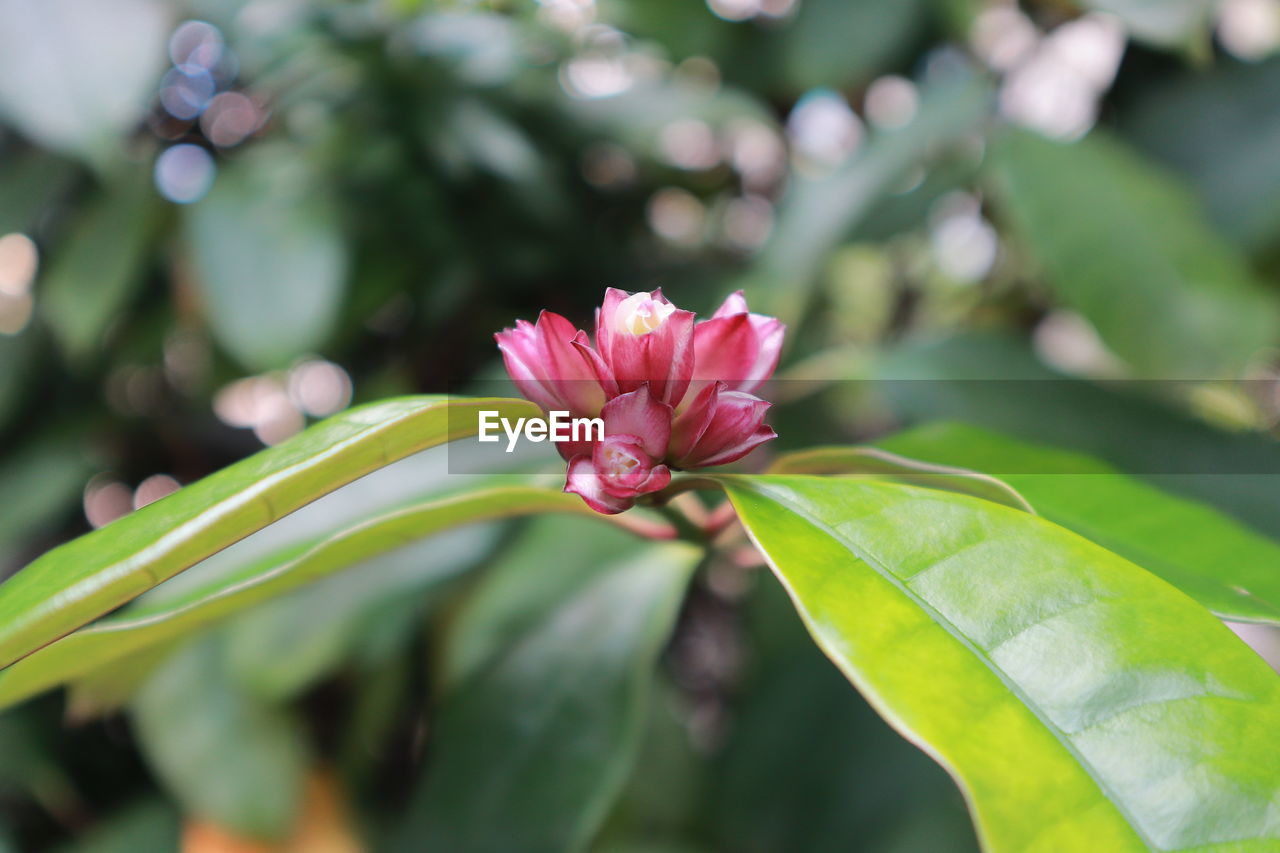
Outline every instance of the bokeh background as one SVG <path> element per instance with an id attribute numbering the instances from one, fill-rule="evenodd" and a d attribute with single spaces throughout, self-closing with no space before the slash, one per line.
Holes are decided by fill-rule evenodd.
<path id="1" fill-rule="evenodd" d="M 0 0 L 0 571 L 11 572 L 60 541 L 113 520 L 352 403 L 403 393 L 468 390 L 501 375 L 491 333 L 547 307 L 586 325 L 605 286 L 663 290 L 682 306 L 707 311 L 734 288 L 792 328 L 774 415 L 782 447 L 863 440 L 921 421 L 950 417 L 1089 452 L 1278 535 L 1275 447 L 1280 194 L 1280 0 L 492 0 Z M 181 649 L 164 649 L 0 716 L 0 850 L 169 850 L 185 822 L 187 849 L 361 850 L 413 836 L 414 795 L 430 771 L 437 697 L 431 662 L 454 625 L 484 635 L 484 607 L 502 611 L 526 586 L 489 586 L 474 606 L 476 577 L 575 576 L 623 546 L 614 536 L 564 522 L 460 530 L 241 615 Z M 887 730 L 808 643 L 777 590 L 735 570 L 701 575 L 664 657 L 638 764 L 591 848 L 603 851 L 948 851 L 974 848 L 961 801 L 942 772 Z M 338 493 L 193 570 L 197 579 L 449 483 L 443 456 L 426 454 Z M 274 838 L 275 847 L 218 847 L 244 837 Z"/>

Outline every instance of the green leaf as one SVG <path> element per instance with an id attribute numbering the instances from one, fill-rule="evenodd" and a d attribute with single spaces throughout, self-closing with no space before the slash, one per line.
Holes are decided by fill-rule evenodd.
<path id="1" fill-rule="evenodd" d="M 92 825 L 73 842 L 57 848 L 57 853 L 134 853 L 145 850 L 174 850 L 180 847 L 180 818 L 169 804 L 157 797 L 127 805 Z"/>
<path id="2" fill-rule="evenodd" d="M 1280 57 L 1258 63 L 1219 63 L 1208 69 L 1196 69 L 1144 87 L 1143 96 L 1119 116 L 1121 128 L 1137 147 L 1184 175 L 1196 189 L 1215 227 L 1251 250 L 1265 249 L 1280 233 L 1280 158 L 1274 157 L 1274 141 L 1280 133 Z"/>
<path id="3" fill-rule="evenodd" d="M 700 553 L 690 546 L 672 543 L 649 548 L 622 564 L 600 568 L 570 595 L 552 603 L 540 618 L 486 666 L 447 696 L 435 725 L 435 745 L 424 786 L 417 793 L 398 850 L 519 851 L 557 853 L 582 849 L 599 827 L 625 781 L 639 741 L 656 658 L 671 631 L 686 584 Z"/>
<path id="4" fill-rule="evenodd" d="M 119 153 L 123 136 L 133 130 L 154 97 L 157 78 L 163 66 L 170 21 L 166 5 L 158 0 L 116 0 L 110 5 L 91 0 L 0 0 L 0 113 L 36 143 L 98 163 Z"/>
<path id="5" fill-rule="evenodd" d="M 450 628 L 441 664 L 441 680 L 450 687 L 476 674 L 536 625 L 561 602 L 599 573 L 601 565 L 610 563 L 619 554 L 634 549 L 635 540 L 622 531 L 601 525 L 590 525 L 574 518 L 545 518 L 529 525 L 504 553 L 485 571 L 483 582 L 470 593 Z M 570 552 L 563 547 L 568 540 L 575 544 Z"/>
<path id="6" fill-rule="evenodd" d="M 152 187 L 149 170 L 137 169 L 118 180 L 99 197 L 89 202 L 64 242 L 60 244 L 41 283 L 43 315 L 64 348 L 73 359 L 82 359 L 100 345 L 103 334 L 143 281 L 147 250 L 159 219 L 159 200 Z"/>
<path id="7" fill-rule="evenodd" d="M 893 727 L 937 759 L 965 789 L 984 847 L 990 851 L 1076 850 L 1276 849 L 1280 834 L 1275 805 L 1280 769 L 1264 758 L 1280 751 L 1280 678 L 1210 613 L 1152 574 L 1044 519 L 970 497 L 897 484 L 816 477 L 723 477 L 723 482 L 744 524 L 787 590 L 817 643 Z"/>
<path id="8" fill-rule="evenodd" d="M 925 426 L 879 441 L 880 446 L 912 457 L 946 465 L 963 465 L 990 472 L 1019 491 L 1041 515 L 1106 547 L 1157 574 L 1222 617 L 1236 621 L 1280 623 L 1280 545 L 1198 502 L 1176 497 L 1126 475 L 1089 456 L 1042 445 L 1026 443 L 971 426 L 951 423 Z"/>
<path id="9" fill-rule="evenodd" d="M 45 150 L 34 148 L 17 155 L 6 152 L 5 161 L 0 167 L 0 235 L 16 231 L 29 233 L 37 227 L 52 205 L 63 196 L 80 171 L 74 161 L 56 156 Z"/>
<path id="10" fill-rule="evenodd" d="M 293 826 L 299 804 L 304 773 L 310 764 L 309 749 L 300 723 L 284 710 L 264 704 L 237 690 L 225 671 L 222 646 L 215 635 L 196 642 L 169 658 L 144 686 L 132 706 L 132 718 L 142 752 L 168 788 L 175 794 L 186 812 L 255 838 L 280 838 Z"/>
<path id="11" fill-rule="evenodd" d="M 921 27 L 925 4 L 917 0 L 811 0 L 801 4 L 795 17 L 780 33 L 783 40 L 782 75 L 793 91 L 801 92 L 816 87 L 847 89 L 861 83 L 900 54 Z"/>
<path id="12" fill-rule="evenodd" d="M 1035 512 L 1034 508 L 1018 491 L 1002 480 L 974 469 L 961 468 L 942 463 L 914 459 L 875 447 L 856 446 L 852 447 L 821 447 L 798 451 L 781 456 L 770 465 L 766 474 L 837 474 L 874 476 L 972 495 L 1021 510 Z"/>
<path id="13" fill-rule="evenodd" d="M 346 287 L 347 254 L 336 207 L 299 152 L 280 145 L 260 149 L 224 168 L 207 197 L 187 209 L 187 235 L 192 249 L 196 275 L 214 336 L 227 351 L 250 370 L 277 368 L 325 344 L 336 323 Z"/>
<path id="14" fill-rule="evenodd" d="M 278 700 L 297 693 L 354 654 L 376 625 L 386 627 L 390 612 L 404 601 L 412 605 L 418 617 L 403 623 L 407 628 L 419 621 L 428 599 L 424 597 L 476 564 L 492 547 L 498 532 L 490 525 L 441 535 L 440 531 L 485 520 L 548 513 L 565 513 L 591 517 L 591 510 L 573 494 L 522 486 L 487 488 L 417 504 L 365 524 L 322 545 L 327 554 L 337 553 L 336 567 L 351 567 L 330 577 L 320 577 L 315 568 L 289 570 L 294 584 L 311 581 L 306 588 L 244 614 L 228 627 L 230 664 L 237 679 L 260 697 Z M 273 570 L 269 580 L 251 587 L 261 596 L 277 594 L 285 578 Z M 301 560 L 316 566 L 315 546 Z"/>
<path id="15" fill-rule="evenodd" d="M 497 398 L 465 399 L 425 396 L 394 399 L 355 408 L 314 426 L 286 442 L 241 461 L 113 523 L 48 552 L 0 586 L 0 665 L 7 665 L 127 601 L 230 544 L 271 523 L 316 498 L 389 463 L 426 448 L 476 433 L 475 412 L 485 408 L 515 417 L 532 415 L 537 409 L 526 401 Z"/>
<path id="16" fill-rule="evenodd" d="M 5 509 L 0 516 L 0 555 L 14 552 L 19 544 L 44 533 L 70 513 L 70 507 L 78 504 L 81 493 L 93 470 L 83 451 L 83 435 L 71 436 L 48 436 L 18 447 L 0 466 L 0 503 Z M 0 570 L 4 569 L 9 560 L 0 556 Z"/>
<path id="17" fill-rule="evenodd" d="M 1064 302 L 1089 318 L 1109 347 L 1144 375 L 1176 379 L 1233 377 L 1277 335 L 1276 300 L 1260 286 L 1241 255 L 1211 230 L 1195 201 L 1179 184 L 1120 144 L 1098 133 L 1071 145 L 1053 143 L 1026 131 L 1010 131 L 991 148 L 992 181 L 1017 233 L 1045 269 L 1048 282 Z"/>
<path id="18" fill-rule="evenodd" d="M 29 367 L 35 360 L 42 349 L 31 328 L 17 335 L 0 335 L 0 363 L 6 367 L 0 371 L 0 426 L 4 426 L 19 407 L 30 388 L 33 370 Z"/>
<path id="19" fill-rule="evenodd" d="M 1212 504 L 1272 538 L 1280 538 L 1280 523 L 1274 510 L 1280 498 L 1280 447 L 1272 437 L 1253 433 L 1222 431 L 1160 400 L 1167 388 L 1155 382 L 1126 387 L 1071 379 L 1040 364 L 1024 342 L 1008 336 L 969 334 L 939 342 L 905 345 L 890 351 L 876 372 L 876 387 L 891 400 L 895 417 L 906 423 L 957 419 L 1031 441 L 1053 444 L 1093 455 L 1160 488 Z"/>
<path id="20" fill-rule="evenodd" d="M 156 603 L 146 602 L 62 638 L 0 672 L 0 708 L 66 682 L 95 673 L 99 669 L 152 648 L 169 643 L 246 608 L 430 536 L 446 528 L 491 519 L 546 512 L 591 513 L 577 496 L 530 487 L 513 486 L 484 489 L 418 503 L 368 520 L 319 541 L 289 547 L 204 586 Z M 230 646 L 233 665 L 249 653 L 272 654 L 273 645 L 240 650 L 241 641 Z M 309 671 L 294 672 L 272 692 L 287 694 Z M 447 563 L 438 574 L 443 578 L 449 575 Z"/>
<path id="21" fill-rule="evenodd" d="M 1203 43 L 1207 42 L 1214 6 L 1213 0 L 1078 0 L 1080 5 L 1117 16 L 1124 24 L 1127 31 L 1135 38 L 1153 45 L 1168 48 L 1183 48 L 1194 51 L 1202 49 Z"/>

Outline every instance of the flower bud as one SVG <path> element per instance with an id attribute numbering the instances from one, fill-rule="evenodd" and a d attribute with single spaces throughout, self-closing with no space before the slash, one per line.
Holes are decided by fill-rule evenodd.
<path id="1" fill-rule="evenodd" d="M 776 435 L 763 421 L 770 404 L 752 394 L 774 373 L 786 328 L 775 318 L 750 312 L 741 291 L 728 297 L 710 320 L 696 324 L 693 313 L 676 308 L 659 290 L 631 294 L 611 287 L 596 314 L 596 344 L 561 316 L 543 311 L 535 326 L 523 321 L 496 335 L 509 374 L 523 395 L 547 411 L 566 410 L 577 416 L 600 416 L 604 422 L 603 438 L 555 444 L 568 463 L 565 491 L 579 494 L 596 512 L 619 513 L 634 505 L 637 498 L 668 486 L 672 470 L 706 467 L 734 462 Z"/>
<path id="2" fill-rule="evenodd" d="M 723 382 L 730 391 L 754 392 L 771 376 L 778 363 L 786 326 L 774 317 L 750 313 L 742 291 L 738 291 L 727 298 L 711 319 L 697 324 L 694 330 L 694 368 L 688 393 L 692 398 L 710 383 Z"/>
<path id="3" fill-rule="evenodd" d="M 620 512 L 632 506 L 636 497 L 662 489 L 671 481 L 671 470 L 660 462 L 668 447 L 672 427 L 671 408 L 653 398 L 645 385 L 638 390 L 618 396 L 606 403 L 601 414 L 605 427 L 603 440 L 596 442 L 590 454 L 579 454 L 570 461 L 565 491 L 578 494 L 596 511 L 608 514 Z"/>
<path id="4" fill-rule="evenodd" d="M 587 341 L 586 333 L 577 329 L 564 317 L 548 311 L 542 311 L 535 326 L 523 320 L 517 320 L 515 329 L 508 328 L 495 335 L 508 373 L 522 395 L 547 412 L 555 410 L 566 411 L 577 417 L 593 417 L 599 414 L 608 395 L 591 358 L 583 352 L 581 344 Z"/>
<path id="5" fill-rule="evenodd" d="M 651 293 L 629 293 L 609 287 L 597 316 L 596 340 L 603 367 L 615 382 L 620 393 L 632 391 L 647 383 L 656 399 L 673 407 L 681 401 L 691 379 L 694 365 L 693 346 L 694 313 L 675 308 L 657 289 Z"/>
<path id="6" fill-rule="evenodd" d="M 777 436 L 763 421 L 770 404 L 745 392 L 728 390 L 726 383 L 715 383 L 704 388 L 687 408 L 674 422 L 668 458 L 672 459 L 675 467 L 686 469 L 726 464 L 742 457 L 761 444 Z"/>

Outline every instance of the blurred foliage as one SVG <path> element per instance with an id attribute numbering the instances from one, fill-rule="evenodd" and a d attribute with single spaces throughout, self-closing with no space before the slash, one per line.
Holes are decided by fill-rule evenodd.
<path id="1" fill-rule="evenodd" d="M 0 0 L 0 250 L 0 571 L 11 572 L 54 545 L 162 494 L 168 479 L 187 484 L 354 401 L 411 391 L 460 391 L 497 373 L 492 332 L 547 307 L 586 325 L 603 287 L 662 288 L 680 304 L 706 310 L 735 287 L 792 327 L 773 414 L 782 448 L 873 439 L 900 426 L 947 417 L 1092 454 L 1135 476 L 1211 505 L 1277 538 L 1275 477 L 1277 282 L 1280 278 L 1280 94 L 1275 3 L 1199 0 L 991 0 L 182 0 Z M 115 662 L 58 697 L 42 697 L 0 717 L 0 850 L 159 850 L 213 836 L 305 838 L 309 780 L 335 775 L 330 795 L 370 847 L 452 837 L 489 850 L 501 816 L 527 834 L 512 849 L 643 851 L 972 850 L 960 802 L 940 770 L 890 732 L 806 641 L 777 590 L 732 565 L 701 566 L 679 614 L 674 608 L 687 577 L 653 577 L 628 536 L 592 540 L 574 520 L 471 528 L 410 546 L 256 607 L 182 644 Z M 451 483 L 443 455 L 421 455 L 346 488 L 200 564 L 152 593 L 160 603 Z M 574 682 L 562 652 L 596 678 Z"/>

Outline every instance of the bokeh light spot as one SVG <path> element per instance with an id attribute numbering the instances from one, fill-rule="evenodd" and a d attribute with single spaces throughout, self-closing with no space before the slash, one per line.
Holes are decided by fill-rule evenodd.
<path id="1" fill-rule="evenodd" d="M 201 131 L 215 145 L 222 148 L 235 146 L 257 130 L 261 125 L 264 115 L 258 105 L 249 97 L 239 92 L 225 92 L 217 95 L 209 103 L 200 120 Z"/>
<path id="2" fill-rule="evenodd" d="M 338 365 L 324 360 L 308 360 L 297 365 L 289 373 L 287 384 L 289 397 L 297 407 L 307 414 L 316 417 L 326 417 L 344 409 L 350 403 L 352 392 L 352 382 L 346 371 Z"/>
<path id="3" fill-rule="evenodd" d="M 664 158 L 673 165 L 686 170 L 707 170 L 718 164 L 720 158 L 715 136 L 711 129 L 705 122 L 695 119 L 680 119 L 666 125 L 661 131 L 659 137 L 659 146 Z"/>
<path id="4" fill-rule="evenodd" d="M 29 294 L 38 266 L 38 251 L 33 241 L 24 234 L 15 232 L 0 237 L 0 295 L 18 298 Z"/>
<path id="5" fill-rule="evenodd" d="M 180 24 L 174 31 L 170 38 L 168 47 L 170 59 L 175 66 L 195 66 L 208 70 L 214 68 L 222 58 L 224 42 L 221 32 L 216 26 L 202 20 L 189 20 Z"/>
<path id="6" fill-rule="evenodd" d="M 83 494 L 83 512 L 89 524 L 96 529 L 102 527 L 132 511 L 133 507 L 133 491 L 126 485 L 106 475 L 97 475 L 87 484 Z"/>
<path id="7" fill-rule="evenodd" d="M 895 129 L 903 127 L 910 123 L 916 113 L 918 105 L 918 95 L 915 85 L 905 78 L 894 75 L 887 75 L 877 79 L 868 87 L 864 102 L 864 111 L 869 121 L 879 127 L 886 129 Z"/>
<path id="8" fill-rule="evenodd" d="M 213 182 L 216 172 L 216 166 L 211 155 L 203 147 L 192 144 L 181 144 L 170 147 L 157 158 L 154 171 L 154 179 L 158 190 L 167 200 L 183 204 L 198 201 L 207 193 Z"/>
<path id="9" fill-rule="evenodd" d="M 142 481 L 134 492 L 132 505 L 135 510 L 143 507 L 177 491 L 180 487 L 180 483 L 170 475 L 164 474 L 155 474 Z"/>
<path id="10" fill-rule="evenodd" d="M 681 188 L 669 187 L 660 190 L 651 197 L 647 210 L 649 225 L 655 233 L 674 243 L 689 246 L 695 245 L 701 241 L 706 215 L 705 207 L 693 194 Z"/>
<path id="11" fill-rule="evenodd" d="M 862 122 L 839 93 L 825 89 L 818 89 L 806 93 L 797 103 L 788 117 L 787 128 L 794 149 L 801 158 L 811 164 L 826 167 L 838 165 L 853 153 L 861 143 L 864 133 Z"/>

